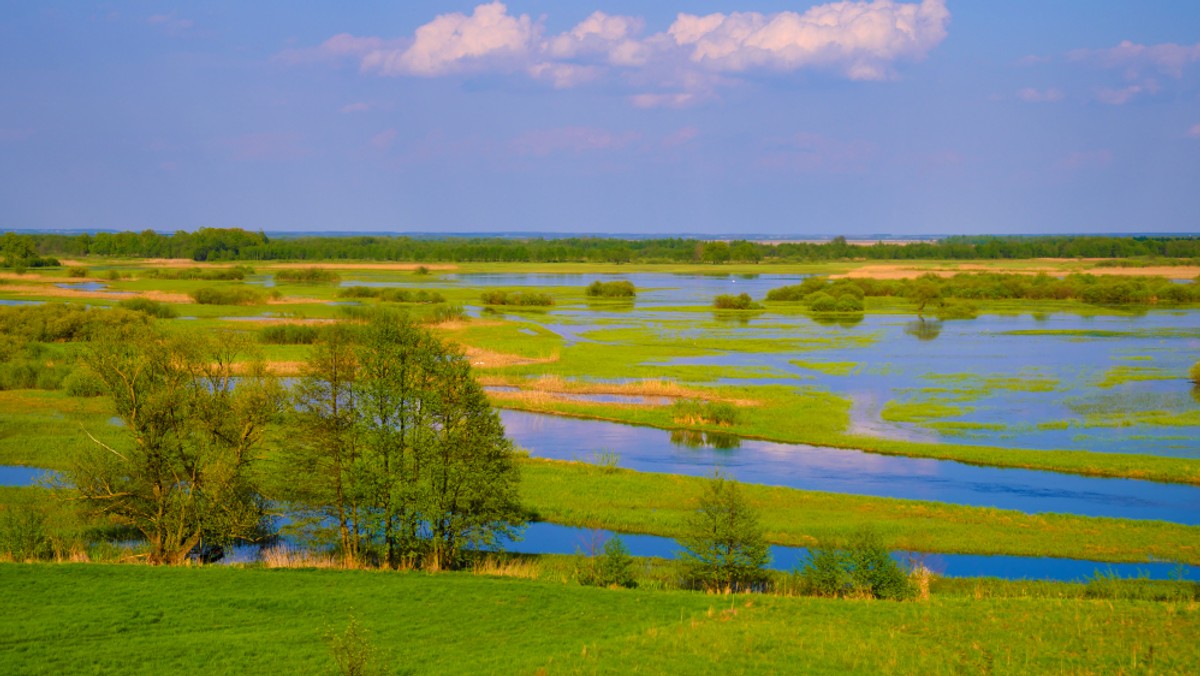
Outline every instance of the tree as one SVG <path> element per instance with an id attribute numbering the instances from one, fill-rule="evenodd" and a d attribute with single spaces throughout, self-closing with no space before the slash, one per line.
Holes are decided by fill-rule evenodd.
<path id="1" fill-rule="evenodd" d="M 297 523 L 319 528 L 331 519 L 337 531 L 338 548 L 346 564 L 351 566 L 363 561 L 363 526 L 365 504 L 363 451 L 359 415 L 354 389 L 358 366 L 355 342 L 351 330 L 342 324 L 328 327 L 314 346 L 302 377 L 292 392 L 293 408 L 290 426 L 296 433 L 280 454 L 279 470 L 275 474 L 282 479 L 280 495 L 289 501 Z"/>
<path id="2" fill-rule="evenodd" d="M 756 513 L 744 500 L 737 482 L 716 474 L 707 484 L 695 512 L 690 515 L 686 527 L 686 535 L 681 541 L 685 548 L 681 553 L 686 577 L 689 583 L 710 591 L 734 591 L 750 589 L 765 579 L 764 568 L 770 561 L 769 549 L 764 539 Z"/>
<path id="3" fill-rule="evenodd" d="M 480 386 L 473 377 L 466 359 L 406 316 L 385 312 L 376 314 L 353 346 L 331 342 L 348 338 L 335 333 L 316 351 L 296 395 L 307 438 L 294 443 L 288 454 L 301 460 L 297 478 L 288 496 L 337 521 L 342 550 L 359 559 L 367 547 L 374 547 L 386 566 L 421 565 L 433 569 L 457 566 L 467 548 L 488 548 L 515 534 L 524 521 L 517 497 L 518 472 L 514 450 Z"/>
<path id="4" fill-rule="evenodd" d="M 206 559 L 220 558 L 222 547 L 236 540 L 255 540 L 266 528 L 263 503 L 251 471 L 266 424 L 278 410 L 279 390 L 273 379 L 265 378 L 261 362 L 253 362 L 235 382 L 234 367 L 246 344 L 232 334 L 210 337 L 169 335 L 151 325 L 131 324 L 109 328 L 90 343 L 88 363 L 102 382 L 128 432 L 129 440 L 116 449 L 102 444 L 82 458 L 67 476 L 85 510 L 138 530 L 148 542 L 150 563 L 179 564 L 195 551 Z"/>

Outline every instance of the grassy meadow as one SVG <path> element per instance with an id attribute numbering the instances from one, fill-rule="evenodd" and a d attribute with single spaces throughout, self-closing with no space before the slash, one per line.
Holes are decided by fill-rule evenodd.
<path id="1" fill-rule="evenodd" d="M 327 569 L 317 558 L 278 570 L 262 564 L 173 568 L 111 563 L 129 557 L 119 545 L 91 549 L 92 564 L 0 562 L 0 592 L 8 610 L 0 624 L 0 661 L 6 673 L 337 672 L 335 643 L 358 643 L 381 673 L 947 673 L 951 672 L 1194 673 L 1200 670 L 1200 597 L 1191 583 L 1078 584 L 934 579 L 918 600 L 902 602 L 799 597 L 786 594 L 710 595 L 651 583 L 674 571 L 669 562 L 641 560 L 647 583 L 635 590 L 577 585 L 580 557 L 518 556 L 456 573 Z M 1199 336 L 1193 329 L 1038 329 L 995 334 L 1006 338 L 1098 341 L 1131 338 L 1158 342 L 1096 367 L 1078 383 L 1037 371 L 956 370 L 918 375 L 918 385 L 877 404 L 874 423 L 934 434 L 921 440 L 857 430 L 854 400 L 827 383 L 901 367 L 864 364 L 853 351 L 881 347 L 882 331 L 857 326 L 863 317 L 917 317 L 916 301 L 867 296 L 863 315 L 819 318 L 800 302 L 765 302 L 761 309 L 717 312 L 706 303 L 645 307 L 632 300 L 588 298 L 589 276 L 635 273 L 746 275 L 779 274 L 891 279 L 960 272 L 1160 274 L 1190 280 L 1191 268 L 1118 268 L 1096 260 L 834 262 L 780 264 L 476 263 L 418 266 L 364 261 L 255 263 L 242 279 L 213 279 L 234 265 L 87 258 L 87 277 L 68 278 L 65 268 L 0 274 L 0 300 L 116 306 L 132 297 L 162 303 L 177 317 L 154 322 L 178 333 L 231 331 L 251 339 L 272 373 L 290 378 L 302 373 L 315 335 L 333 322 L 358 322 L 376 305 L 402 309 L 463 350 L 495 407 L 653 427 L 1066 474 L 1200 485 L 1200 459 L 980 442 L 972 435 L 1003 434 L 1018 423 L 964 419 L 998 393 L 1073 394 L 1069 417 L 1040 423 L 1047 431 L 1177 430 L 1181 446 L 1197 441 L 1200 408 L 1155 393 L 1131 397 L 1121 388 L 1173 385 L 1186 376 L 1162 366 L 1162 355 Z M 828 547 L 870 527 L 889 550 L 1200 564 L 1200 527 L 1153 521 L 1015 511 L 750 485 L 741 487 L 770 544 Z M 673 537 L 683 536 L 705 479 L 627 470 L 606 462 L 563 462 L 524 457 L 520 462 L 522 504 L 532 519 L 565 525 Z M 74 395 L 60 385 L 0 389 L 0 464 L 65 470 L 98 442 L 118 450 L 127 440 L 106 397 Z M 1127 319 L 1160 310 L 1047 299 L 972 302 L 977 315 Z M 10 357 L 46 369 L 80 369 L 81 340 L 33 340 L 30 345 L 0 345 Z M 473 274 L 580 274 L 578 286 L 506 287 L 449 276 Z M 338 281 L 437 292 L 439 303 L 399 302 L 343 294 Z M 0 487 L 0 522 L 52 494 L 43 487 Z M 485 306 L 480 294 L 491 291 L 548 293 L 553 306 Z M 292 431 L 279 424 L 271 428 L 259 470 L 270 473 Z M 642 397 L 640 404 L 580 400 L 580 395 Z M 97 282 L 102 288 L 63 288 L 67 282 Z M 55 519 L 70 509 L 54 501 Z"/>

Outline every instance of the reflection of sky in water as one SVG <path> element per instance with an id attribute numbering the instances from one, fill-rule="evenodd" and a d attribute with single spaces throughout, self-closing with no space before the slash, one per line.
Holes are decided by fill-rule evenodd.
<path id="1" fill-rule="evenodd" d="M 919 562 L 937 574 L 955 577 L 994 577 L 1010 579 L 1036 579 L 1070 581 L 1083 581 L 1099 572 L 1112 573 L 1124 578 L 1172 579 L 1179 572 L 1188 580 L 1200 580 L 1200 568 L 1167 563 L 1114 564 L 1102 562 L 1059 558 L 944 554 L 915 554 L 897 551 L 892 557 L 902 563 Z M 593 554 L 601 552 L 605 540 L 613 534 L 609 531 L 569 527 L 548 523 L 534 523 L 529 525 L 522 541 L 509 544 L 505 549 L 516 552 L 556 554 Z M 621 541 L 633 556 L 668 558 L 676 558 L 682 547 L 674 540 L 662 537 L 622 533 Z M 795 570 L 807 561 L 807 550 L 803 548 L 772 546 L 770 567 L 777 570 Z"/>
<path id="2" fill-rule="evenodd" d="M 512 411 L 500 412 L 510 439 L 538 457 L 567 460 L 587 459 L 597 452 L 617 452 L 620 466 L 640 471 L 706 476 L 717 469 L 743 482 L 833 492 L 934 501 L 1017 510 L 1028 513 L 1059 512 L 1095 516 L 1155 519 L 1193 524 L 1200 523 L 1200 487 L 1118 479 L 1104 479 L 1026 470 L 982 467 L 946 461 L 870 454 L 859 451 L 777 443 L 744 439 L 738 449 L 684 448 L 672 445 L 667 430 Z"/>
<path id="3" fill-rule="evenodd" d="M 950 437 L 950 441 L 1014 447 L 1200 457 L 1200 431 L 1195 427 L 1149 426 L 1037 429 L 1037 424 L 1082 419 L 1077 409 L 1129 408 L 1141 401 L 1154 405 L 1146 410 L 1187 411 L 1195 408 L 1191 383 L 1183 376 L 1200 353 L 1200 312 L 1155 312 L 1139 317 L 1084 317 L 1058 313 L 1039 320 L 1026 316 L 984 316 L 974 320 L 944 322 L 939 336 L 932 340 L 920 340 L 904 331 L 911 318 L 895 316 L 867 316 L 858 330 L 881 332 L 881 337 L 872 344 L 848 346 L 833 350 L 776 354 L 730 352 L 711 356 L 682 358 L 665 362 L 674 365 L 769 367 L 785 373 L 811 376 L 818 385 L 844 396 L 869 393 L 881 404 L 891 399 L 922 401 L 921 388 L 973 388 L 989 376 L 1053 378 L 1059 381 L 1053 391 L 1037 392 L 992 389 L 961 403 L 947 403 L 976 409 L 948 420 L 1006 425 L 1005 430 L 970 430 L 968 437 Z M 1151 367 L 1179 376 L 1169 380 L 1131 382 L 1108 388 L 1096 387 L 1113 366 Z M 862 366 L 849 376 L 830 375 L 790 365 L 791 360 L 857 362 Z M 1006 331 L 1075 330 L 1139 332 L 1143 335 L 1092 338 L 1058 335 L 1005 335 Z M 980 377 L 961 381 L 926 378 L 927 374 L 974 374 Z M 727 383 L 779 384 L 779 378 L 727 379 Z M 1148 333 L 1158 330 L 1177 331 L 1177 336 L 1156 337 Z M 1151 360 L 1128 360 L 1145 356 Z"/>
<path id="4" fill-rule="evenodd" d="M 6 466 L 0 465 L 0 486 L 27 486 L 32 485 L 37 482 L 40 478 L 49 474 L 48 470 L 42 468 L 18 466 Z"/>

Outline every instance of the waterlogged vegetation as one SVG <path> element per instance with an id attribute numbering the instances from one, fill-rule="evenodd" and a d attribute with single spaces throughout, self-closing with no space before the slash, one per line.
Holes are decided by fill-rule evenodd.
<path id="1" fill-rule="evenodd" d="M 35 649 L 41 639 L 83 621 L 114 654 L 94 653 L 94 666 L 163 639 L 143 614 L 116 614 L 88 595 L 98 589 L 153 616 L 152 585 L 203 585 L 221 611 L 200 628 L 178 613 L 167 635 L 225 637 L 244 612 L 298 618 L 286 627 L 263 620 L 277 664 L 320 671 L 349 655 L 404 670 L 617 670 L 634 664 L 676 670 L 688 659 L 770 671 L 784 652 L 830 669 L 973 668 L 1112 670 L 1119 666 L 1192 672 L 1197 656 L 1179 637 L 1194 634 L 1195 584 L 1093 578 L 1087 585 L 946 579 L 901 565 L 888 552 L 1060 557 L 1099 562 L 1199 564 L 1195 486 L 1200 483 L 1200 404 L 1195 343 L 1200 336 L 1192 239 L 957 239 L 909 247 L 664 241 L 423 241 L 393 238 L 278 240 L 240 231 L 201 232 L 13 240 L 0 300 L 25 304 L 0 308 L 0 463 L 58 470 L 50 485 L 0 487 L 0 550 L 13 560 L 202 562 L 233 557 L 235 541 L 268 545 L 245 569 L 5 565 L 0 585 L 20 577 L 22 621 L 3 624 L 25 647 L 0 653 L 20 670 L 50 670 L 71 655 Z M 497 554 L 526 520 L 678 539 L 688 554 L 671 561 L 631 557 L 620 537 L 582 547 L 576 556 Z M 455 592 L 506 608 L 423 629 L 451 637 L 450 651 L 408 647 L 403 627 L 371 609 L 384 598 L 441 599 Z M 104 372 L 103 348 L 162 366 L 143 372 L 188 394 L 170 426 L 131 413 Z M 168 500 L 168 530 L 116 509 L 141 479 L 118 466 L 156 437 L 180 451 L 159 483 L 184 490 Z M 385 309 L 406 313 L 406 330 L 445 356 L 388 382 L 390 369 L 421 350 L 369 351 Z M 453 423 L 455 410 L 485 417 L 488 401 L 499 407 L 593 420 L 571 432 L 505 413 L 510 438 L 528 441 L 525 453 L 507 446 L 496 426 Z M 175 638 L 146 671 L 178 667 L 185 654 L 244 669 L 265 653 L 227 655 L 219 642 Z M 519 627 L 498 656 L 451 636 L 490 622 Z M 807 547 L 811 555 L 794 570 L 763 570 L 765 544 Z M 351 571 L 261 571 L 272 566 L 462 569 L 460 573 L 367 575 Z M 1140 258 L 1099 261 L 1015 261 L 1019 251 L 1076 255 L 1093 247 Z M 441 479 L 472 477 L 474 496 L 457 503 L 436 489 Z M 805 472 L 830 486 L 822 491 L 786 487 Z M 566 631 L 580 644 L 568 651 L 537 638 Z M 1005 636 L 1016 627 L 1041 633 L 1042 644 Z M 695 591 L 739 591 L 732 605 Z M 1098 495 L 1106 518 L 1082 516 Z M 1123 478 L 1093 492 L 1087 477 Z M 865 606 L 846 598 L 904 599 Z M 721 467 L 741 482 L 704 476 Z M 415 425 L 386 422 L 408 410 Z M 139 253 L 183 262 L 116 257 Z M 287 250 L 303 264 L 278 263 Z"/>

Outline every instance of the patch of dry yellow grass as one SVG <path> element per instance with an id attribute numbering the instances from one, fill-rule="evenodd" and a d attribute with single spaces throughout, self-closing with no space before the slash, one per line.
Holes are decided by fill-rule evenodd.
<path id="1" fill-rule="evenodd" d="M 473 367 L 482 368 L 498 368 L 512 366 L 552 363 L 559 360 L 560 356 L 557 351 L 548 357 L 541 358 L 525 357 L 518 355 L 496 352 L 468 346 L 464 348 L 464 353 Z"/>

